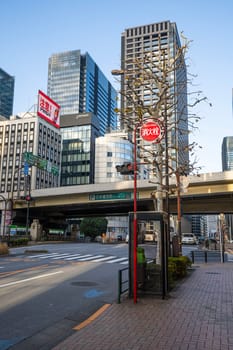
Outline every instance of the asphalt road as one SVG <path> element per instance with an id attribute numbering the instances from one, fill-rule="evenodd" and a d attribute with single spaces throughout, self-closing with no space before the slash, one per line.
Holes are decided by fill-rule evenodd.
<path id="1" fill-rule="evenodd" d="M 0 322 L 0 350 L 11 349 L 50 349 L 74 332 L 73 328 L 86 319 L 106 303 L 111 303 L 117 300 L 117 282 L 118 270 L 128 266 L 128 245 L 123 243 L 114 245 L 90 244 L 53 244 L 23 248 L 11 249 L 10 256 L 0 258 L 0 297 L 1 301 L 0 308 L 1 317 Z"/>
<path id="2" fill-rule="evenodd" d="M 74 332 L 73 328 L 85 320 L 102 306 L 117 301 L 118 275 L 118 270 L 128 266 L 128 244 L 123 243 L 111 245 L 107 245 L 96 243 L 56 243 L 10 249 L 10 256 L 0 258 L 0 311 L 1 315 L 0 322 L 0 350 L 13 349 L 21 350 L 34 349 L 49 350 L 68 336 Z M 148 244 L 144 246 L 147 259 L 153 259 L 156 255 L 156 246 Z M 198 248 L 186 245 L 183 249 L 183 254 L 189 254 L 190 250 Z"/>

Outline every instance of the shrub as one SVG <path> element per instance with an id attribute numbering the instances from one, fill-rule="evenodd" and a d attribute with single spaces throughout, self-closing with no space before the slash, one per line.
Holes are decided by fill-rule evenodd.
<path id="1" fill-rule="evenodd" d="M 181 278 L 185 277 L 187 273 L 187 268 L 191 266 L 192 263 L 190 259 L 186 256 L 182 256 L 180 257 L 169 257 L 168 260 L 168 270 L 171 276 L 171 278 L 175 280 Z"/>
<path id="2" fill-rule="evenodd" d="M 23 246 L 28 244 L 29 238 L 25 237 L 19 237 L 15 238 L 17 237 L 13 238 L 14 237 L 10 238 L 9 237 L 8 244 L 8 245 L 12 247 Z"/>
<path id="3" fill-rule="evenodd" d="M 9 249 L 7 243 L 0 243 L 0 255 L 5 255 L 9 254 Z"/>

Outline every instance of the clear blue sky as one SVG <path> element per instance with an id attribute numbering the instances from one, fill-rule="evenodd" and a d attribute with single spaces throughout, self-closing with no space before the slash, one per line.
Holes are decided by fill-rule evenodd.
<path id="1" fill-rule="evenodd" d="M 26 111 L 36 102 L 38 89 L 47 92 L 47 84 L 48 60 L 51 54 L 69 50 L 80 49 L 82 53 L 88 52 L 92 57 L 109 80 L 118 88 L 111 75 L 111 70 L 120 67 L 120 46 L 121 34 L 126 28 L 168 20 L 176 22 L 179 32 L 183 31 L 192 42 L 188 55 L 189 72 L 198 76 L 195 80 L 198 90 L 202 90 L 214 106 L 211 108 L 206 104 L 199 105 L 197 111 L 203 118 L 198 124 L 199 130 L 195 132 L 194 139 L 204 148 L 197 155 L 203 172 L 212 172 L 221 171 L 221 148 L 223 136 L 233 136 L 232 99 L 233 75 L 233 0 L 168 0 L 164 1 L 148 0 L 120 0 L 116 1 L 106 0 L 41 0 L 37 1 L 29 0 L 1 0 L 1 19 L 0 24 L 1 40 L 0 67 L 15 77 L 14 114 Z"/>

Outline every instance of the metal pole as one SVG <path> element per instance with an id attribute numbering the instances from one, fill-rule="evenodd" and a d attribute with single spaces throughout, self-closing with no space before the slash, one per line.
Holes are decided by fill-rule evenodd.
<path id="1" fill-rule="evenodd" d="M 180 175 L 179 171 L 176 172 L 177 186 L 177 227 L 179 243 L 179 252 L 181 256 L 182 254 L 182 245 L 181 226 L 181 205 L 180 188 Z"/>
<path id="2" fill-rule="evenodd" d="M 170 246 L 168 249 L 168 245 L 170 242 L 170 218 L 169 211 L 170 213 L 169 206 L 169 162 L 168 141 L 168 126 L 167 105 L 167 98 L 166 94 L 167 94 L 166 88 L 165 86 L 164 105 L 164 115 L 165 137 L 165 178 L 166 200 L 166 212 L 167 218 L 165 234 L 164 250 L 163 267 L 163 280 L 163 298 L 166 296 L 168 288 L 168 253 Z M 163 50 L 163 83 L 166 84 L 166 76 L 165 69 L 166 71 L 165 54 L 165 50 Z"/>
<path id="3" fill-rule="evenodd" d="M 0 195 L 0 196 L 4 202 L 4 215 L 2 215 L 3 220 L 4 219 L 2 223 L 3 224 L 3 228 L 2 232 L 3 234 L 1 235 L 5 236 L 5 228 L 6 218 L 7 202 L 6 198 L 4 196 Z"/>
<path id="4" fill-rule="evenodd" d="M 27 205 L 26 220 L 26 235 L 28 235 L 29 225 L 29 207 L 30 203 L 28 200 Z"/>
<path id="5" fill-rule="evenodd" d="M 133 282 L 134 288 L 134 294 L 133 292 L 134 298 L 134 303 L 137 303 L 137 146 L 136 139 L 137 125 L 135 125 L 134 132 L 134 204 L 133 209 L 134 207 L 133 229 L 134 243 L 133 250 L 134 258 L 133 262 L 134 268 L 134 279 L 133 277 L 134 284 Z"/>
<path id="6" fill-rule="evenodd" d="M 222 261 L 224 264 L 225 260 L 225 242 L 224 233 L 224 229 L 223 222 L 224 224 L 224 219 L 223 219 L 222 223 L 221 227 L 222 225 L 221 233 L 222 231 Z"/>
<path id="7" fill-rule="evenodd" d="M 223 252 L 222 239 L 222 221 L 220 217 L 220 227 L 219 229 L 220 233 L 219 231 L 220 245 L 220 253 L 221 263 L 223 263 L 223 257 L 222 250 Z"/>

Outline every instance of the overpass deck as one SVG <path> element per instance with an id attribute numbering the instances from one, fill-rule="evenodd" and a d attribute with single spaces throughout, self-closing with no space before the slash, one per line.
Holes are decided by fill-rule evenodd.
<path id="1" fill-rule="evenodd" d="M 134 181 L 129 180 L 120 182 L 72 186 L 36 190 L 32 190 L 32 196 L 33 200 L 30 204 L 30 211 L 36 215 L 44 215 L 50 213 L 50 215 L 59 214 L 68 217 L 91 215 L 103 215 L 124 214 L 133 211 L 133 201 Z M 228 172 L 208 173 L 197 176 L 192 175 L 186 178 L 186 182 L 189 185 L 181 195 L 182 207 L 183 213 L 218 213 L 220 212 L 229 213 L 233 212 L 233 170 Z M 137 180 L 137 186 L 138 210 L 154 210 L 154 204 L 151 193 L 156 191 L 157 185 L 147 180 Z M 170 187 L 171 193 L 169 197 L 170 205 L 170 211 L 176 214 L 176 181 L 174 177 L 170 179 Z M 14 209 L 25 209 L 27 205 L 24 201 L 16 201 L 14 203 Z"/>

